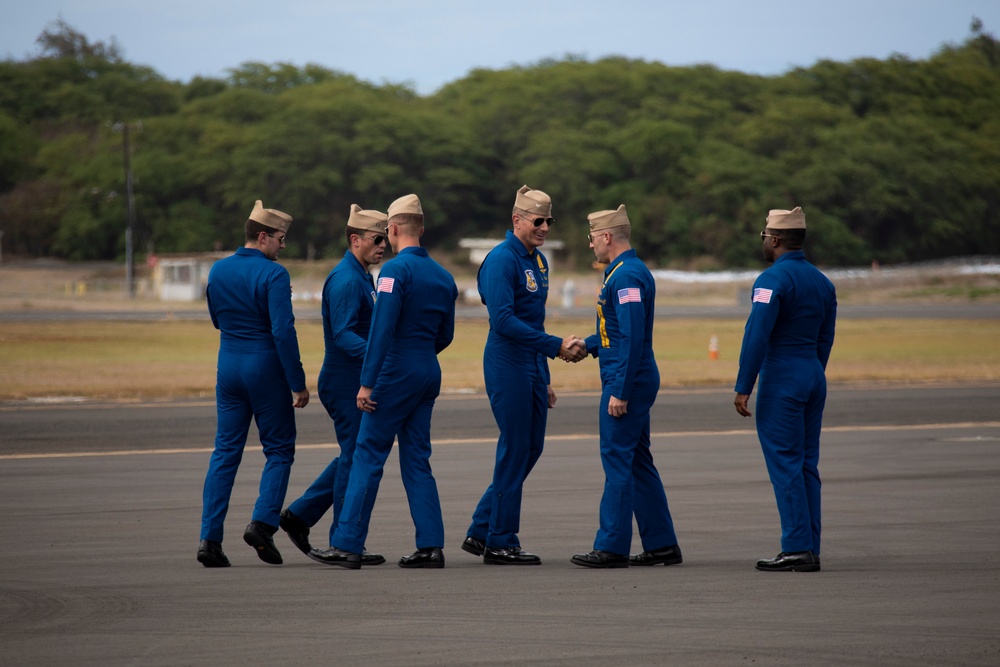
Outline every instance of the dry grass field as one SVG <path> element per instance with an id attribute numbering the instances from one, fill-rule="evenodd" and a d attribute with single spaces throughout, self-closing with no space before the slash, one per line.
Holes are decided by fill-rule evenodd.
<path id="1" fill-rule="evenodd" d="M 158 321 L 34 320 L 3 319 L 4 312 L 99 311 L 205 312 L 205 303 L 165 304 L 140 289 L 138 299 L 126 300 L 121 288 L 121 268 L 112 264 L 80 265 L 40 260 L 0 264 L 0 401 L 72 396 L 126 400 L 161 400 L 176 397 L 213 397 L 218 334 L 209 321 L 175 317 L 169 312 Z M 931 308 L 938 303 L 977 302 L 997 310 L 995 319 L 840 319 L 828 373 L 831 382 L 844 384 L 995 383 L 1000 379 L 1000 274 L 956 275 L 952 270 L 881 271 L 878 275 L 838 278 L 838 298 L 842 304 L 916 303 Z M 654 343 L 664 387 L 731 387 L 735 377 L 744 319 L 676 319 L 663 316 L 657 320 Z M 488 327 L 485 317 L 459 320 L 454 344 L 441 355 L 444 392 L 482 391 L 482 352 Z M 749 284 L 694 284 L 666 283 L 658 287 L 658 306 L 732 305 Z M 323 356 L 322 330 L 316 302 L 296 301 L 299 318 L 297 325 L 303 361 L 313 391 Z M 556 391 L 586 391 L 599 389 L 597 363 L 591 358 L 578 364 L 550 361 Z M 332 262 L 288 263 L 297 295 L 317 293 Z M 600 283 L 598 273 L 562 277 L 554 271 L 550 300 L 559 301 L 563 282 L 572 277 L 577 287 L 576 306 L 588 305 Z M 553 306 L 546 328 L 555 335 L 588 335 L 595 325 L 591 317 L 572 319 Z M 450 266 L 463 292 L 474 287 L 474 271 L 455 263 Z M 708 347 L 711 336 L 718 338 L 720 359 L 709 359 Z"/>
<path id="2" fill-rule="evenodd" d="M 177 397 L 209 397 L 213 396 L 218 334 L 206 321 L 170 320 L 151 322 L 8 322 L 0 326 L 0 400 L 74 396 L 130 400 L 156 400 Z M 1000 320 L 844 320 L 840 322 L 828 372 L 830 382 L 895 384 L 1000 382 Z M 743 320 L 665 319 L 656 325 L 654 347 L 665 387 L 730 387 L 736 375 Z M 461 320 L 457 326 L 455 343 L 440 355 L 445 393 L 483 390 L 481 355 L 488 325 L 482 320 Z M 554 387 L 559 391 L 597 390 L 599 385 L 596 360 L 590 359 L 577 364 L 550 361 Z M 322 327 L 317 319 L 297 323 L 303 362 L 313 391 L 323 356 Z M 586 335 L 593 325 L 592 320 L 558 319 L 549 327 L 552 333 Z M 712 335 L 719 339 L 720 359 L 709 359 L 708 343 Z"/>

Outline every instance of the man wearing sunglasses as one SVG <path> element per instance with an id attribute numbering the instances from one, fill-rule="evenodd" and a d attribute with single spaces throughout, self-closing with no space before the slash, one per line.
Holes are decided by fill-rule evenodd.
<path id="1" fill-rule="evenodd" d="M 455 303 L 459 293 L 453 277 L 419 245 L 424 229 L 424 216 L 418 196 L 411 194 L 398 199 L 388 206 L 388 240 L 396 256 L 383 267 L 376 288 L 377 299 L 356 397 L 356 408 L 363 412 L 358 433 L 354 461 L 339 522 L 328 550 L 313 550 L 311 557 L 319 562 L 355 570 L 363 566 L 363 550 L 386 461 L 397 437 L 400 472 L 415 529 L 416 552 L 397 561 L 401 568 L 444 568 L 444 527 L 438 490 L 430 465 L 431 448 L 430 431 L 433 406 L 440 391 L 441 371 L 437 355 L 453 342 Z"/>
<path id="2" fill-rule="evenodd" d="M 259 494 L 243 538 L 266 564 L 282 564 L 282 558 L 271 537 L 277 530 L 294 455 L 296 433 L 294 408 L 304 408 L 309 401 L 292 312 L 289 272 L 276 261 L 293 218 L 280 210 L 266 209 L 258 199 L 245 225 L 245 246 L 212 266 L 207 284 L 207 301 L 212 322 L 220 332 L 216 393 L 217 413 L 217 432 L 203 491 L 203 514 L 198 559 L 205 567 L 229 567 L 230 562 L 222 550 L 223 531 L 234 481 L 241 461 L 251 421 L 255 419 L 266 461 L 261 477 Z"/>
<path id="3" fill-rule="evenodd" d="M 343 504 L 353 459 L 357 434 L 363 413 L 357 409 L 356 399 L 375 300 L 375 286 L 369 269 L 380 263 L 386 248 L 387 215 L 375 210 L 366 210 L 352 203 L 345 233 L 348 247 L 344 257 L 329 274 L 323 287 L 321 311 L 324 331 L 325 355 L 318 381 L 319 398 L 333 421 L 340 453 L 315 480 L 304 493 L 281 514 L 280 525 L 298 549 L 310 557 L 312 548 L 309 539 L 310 528 L 332 507 L 332 520 L 327 544 L 331 544 Z M 364 565 L 377 565 L 386 562 L 382 555 L 363 551 L 361 558 Z"/>
<path id="4" fill-rule="evenodd" d="M 820 433 L 827 389 L 825 371 L 834 340 L 837 303 L 834 285 L 805 258 L 801 249 L 806 233 L 805 215 L 800 207 L 789 210 L 770 210 L 761 238 L 764 260 L 773 265 L 761 274 L 753 284 L 752 304 L 742 344 L 734 403 L 738 415 L 751 417 L 748 401 L 759 375 L 759 389 L 756 402 L 756 428 L 777 503 L 781 527 L 781 551 L 775 558 L 756 561 L 757 570 L 809 572 L 820 571 L 821 495 L 818 467 Z"/>
<path id="5" fill-rule="evenodd" d="M 602 392 L 599 412 L 600 454 L 606 478 L 599 514 L 599 527 L 591 553 L 573 555 L 570 561 L 577 565 L 593 568 L 623 568 L 631 566 L 674 565 L 683 562 L 664 489 L 650 451 L 650 413 L 661 383 L 652 345 L 655 302 L 655 280 L 631 245 L 631 227 L 624 204 L 617 209 L 594 212 L 589 215 L 589 243 L 598 262 L 607 265 L 597 303 L 596 333 L 586 339 L 587 351 L 599 358 Z M 644 552 L 629 558 L 634 514 Z"/>
<path id="6" fill-rule="evenodd" d="M 492 410 L 500 432 L 492 481 L 476 507 L 462 549 L 483 559 L 484 563 L 503 565 L 537 565 L 542 562 L 538 556 L 522 550 L 518 539 L 523 484 L 542 452 L 548 410 L 556 405 L 556 396 L 551 386 L 547 359 L 558 356 L 566 361 L 578 361 L 587 355 L 581 338 L 570 336 L 562 339 L 546 333 L 544 328 L 545 306 L 549 287 L 548 262 L 540 250 L 553 224 L 551 197 L 526 185 L 517 191 L 512 216 L 513 230 L 507 232 L 506 240 L 491 251 L 481 265 L 477 280 L 480 295 L 489 312 L 490 329 L 484 352 L 484 378 Z"/>

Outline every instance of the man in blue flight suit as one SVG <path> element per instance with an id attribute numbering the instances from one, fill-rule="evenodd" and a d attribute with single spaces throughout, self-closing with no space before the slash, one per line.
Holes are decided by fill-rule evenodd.
<path id="1" fill-rule="evenodd" d="M 602 392 L 599 411 L 600 451 L 606 478 L 600 509 L 600 524 L 591 553 L 573 555 L 571 562 L 581 566 L 595 568 L 622 568 L 634 565 L 680 564 L 682 560 L 663 486 L 650 452 L 650 411 L 659 390 L 660 377 L 652 346 L 655 296 L 655 281 L 630 244 L 631 229 L 625 206 L 621 204 L 618 208 L 589 214 L 589 241 L 598 262 L 608 265 L 597 303 L 597 333 L 586 338 L 587 351 L 599 358 Z M 634 513 L 644 549 L 643 553 L 629 558 Z"/>
<path id="2" fill-rule="evenodd" d="M 204 485 L 201 537 L 197 558 L 205 567 L 227 567 L 231 564 L 221 548 L 225 520 L 237 471 L 242 457 L 251 420 L 255 420 L 266 461 L 260 480 L 259 495 L 243 539 L 265 563 L 282 564 L 282 559 L 271 537 L 276 532 L 294 455 L 296 432 L 293 408 L 304 408 L 310 399 L 300 358 L 291 303 L 291 286 L 288 271 L 276 261 L 293 218 L 279 210 L 265 209 L 259 199 L 245 224 L 245 246 L 231 256 L 215 263 L 210 271 L 207 289 L 208 306 L 213 324 L 220 332 L 216 393 L 218 424 L 214 447 Z"/>
<path id="3" fill-rule="evenodd" d="M 388 240 L 397 256 L 383 267 L 376 287 L 377 297 L 355 404 L 363 413 L 344 504 L 329 549 L 311 551 L 314 560 L 351 569 L 360 569 L 369 524 L 386 460 L 397 435 L 401 475 L 415 529 L 416 552 L 399 560 L 400 568 L 443 568 L 444 528 L 439 496 L 429 461 L 431 454 L 430 430 L 433 405 L 440 391 L 441 369 L 436 356 L 453 341 L 457 287 L 451 275 L 429 256 L 420 245 L 424 218 L 419 198 L 411 193 L 394 201 L 388 209 Z"/>
<path id="4" fill-rule="evenodd" d="M 490 564 L 535 565 L 542 563 L 540 558 L 521 549 L 518 537 L 523 484 L 542 452 L 548 410 L 556 405 L 556 396 L 551 386 L 547 358 L 559 357 L 567 361 L 578 361 L 587 355 L 582 340 L 572 335 L 563 340 L 544 331 L 545 305 L 549 287 L 548 262 L 538 248 L 543 245 L 553 223 L 551 197 L 526 185 L 517 190 L 512 216 L 513 230 L 507 232 L 506 240 L 491 251 L 481 265 L 477 280 L 480 295 L 489 312 L 490 328 L 484 352 L 484 379 L 492 410 L 500 432 L 496 455 L 493 480 L 476 507 L 462 549 Z"/>
<path id="5" fill-rule="evenodd" d="M 745 329 L 735 389 L 734 407 L 741 416 L 749 417 L 748 401 L 759 375 L 759 390 L 756 402 L 756 423 L 758 436 L 776 498 L 782 530 L 780 553 L 774 558 L 757 561 L 758 571 L 820 571 L 821 485 L 818 468 L 820 434 L 827 390 L 825 371 L 834 340 L 837 302 L 834 285 L 805 258 L 801 249 L 806 233 L 805 215 L 799 206 L 791 210 L 770 210 L 762 237 L 765 260 L 774 265 L 759 275 L 754 284 L 751 311 Z"/>
<path id="6" fill-rule="evenodd" d="M 332 521 L 329 533 L 330 544 L 341 511 L 353 460 L 356 439 L 363 412 L 357 409 L 356 398 L 375 299 L 375 287 L 369 268 L 380 263 L 385 249 L 387 217 L 383 212 L 363 209 L 352 203 L 346 230 L 348 249 L 344 257 L 330 273 L 324 284 L 321 309 L 324 329 L 325 355 L 318 381 L 318 392 L 321 402 L 333 420 L 340 453 L 315 480 L 301 497 L 296 500 L 281 514 L 280 525 L 296 547 L 306 555 L 310 555 L 309 531 L 332 505 Z M 376 565 L 386 562 L 380 554 L 364 552 L 361 561 L 366 565 Z"/>

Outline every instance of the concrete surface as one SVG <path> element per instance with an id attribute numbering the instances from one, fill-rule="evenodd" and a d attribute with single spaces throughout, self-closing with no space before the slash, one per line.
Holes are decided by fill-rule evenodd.
<path id="1" fill-rule="evenodd" d="M 810 574 L 755 572 L 753 562 L 778 552 L 778 517 L 751 421 L 736 417 L 728 390 L 664 392 L 655 408 L 653 452 L 663 478 L 686 562 L 679 566 L 598 571 L 574 567 L 568 558 L 592 547 L 603 480 L 596 440 L 596 395 L 567 395 L 552 413 L 545 453 L 526 485 L 520 538 L 545 564 L 530 568 L 489 567 L 459 549 L 474 504 L 490 479 L 496 434 L 484 396 L 442 398 L 436 411 L 433 467 L 440 489 L 448 539 L 445 570 L 413 571 L 396 568 L 395 559 L 413 550 L 412 531 L 396 462 L 391 456 L 374 514 L 368 548 L 386 554 L 388 564 L 352 571 L 315 564 L 296 551 L 282 532 L 276 537 L 286 564 L 265 566 L 240 539 L 252 505 L 263 460 L 253 430 L 235 490 L 224 545 L 234 567 L 209 571 L 195 562 L 202 484 L 214 427 L 212 403 L 0 405 L 0 496 L 7 542 L 0 567 L 0 665 L 226 665 L 242 663 L 388 665 L 997 665 L 1000 655 L 1000 386 L 896 389 L 832 388 L 820 460 L 824 489 L 823 572 Z M 287 499 L 294 499 L 337 451 L 325 415 L 307 409 L 300 420 L 299 450 Z M 326 524 L 313 528 L 314 545 L 325 542 Z"/>

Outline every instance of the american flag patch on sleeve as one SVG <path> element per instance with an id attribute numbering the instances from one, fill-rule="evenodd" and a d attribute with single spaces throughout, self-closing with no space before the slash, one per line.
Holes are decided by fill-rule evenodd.
<path id="1" fill-rule="evenodd" d="M 633 302 L 641 302 L 641 297 L 639 288 L 633 288 L 629 288 L 618 290 L 617 295 L 619 304 L 623 304 Z"/>
<path id="2" fill-rule="evenodd" d="M 766 304 L 770 303 L 772 295 L 772 290 L 764 288 L 755 288 L 753 294 L 752 302 L 757 304 L 757 302 Z"/>
<path id="3" fill-rule="evenodd" d="M 379 279 L 377 288 L 377 292 L 392 293 L 394 285 L 394 278 L 384 277 Z"/>

